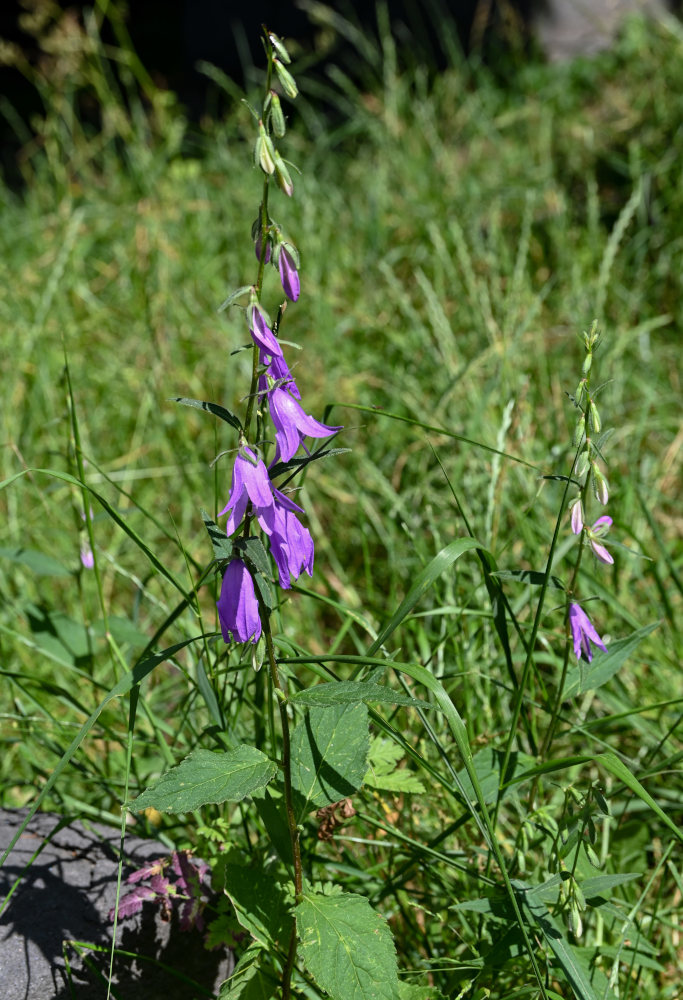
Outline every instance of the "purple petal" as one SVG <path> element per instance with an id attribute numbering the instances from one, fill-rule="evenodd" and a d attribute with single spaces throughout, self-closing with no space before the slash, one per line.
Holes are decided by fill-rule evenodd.
<path id="1" fill-rule="evenodd" d="M 591 547 L 597 559 L 605 564 L 613 564 L 614 560 L 612 556 L 603 544 L 602 545 L 596 538 L 589 538 Z"/>
<path id="2" fill-rule="evenodd" d="M 302 436 L 309 436 L 317 438 L 327 437 L 341 429 L 341 426 L 329 426 L 325 425 L 306 414 L 299 403 L 284 389 L 277 388 L 272 390 L 269 396 L 271 414 L 276 430 L 276 440 L 281 458 L 285 462 L 290 460 L 298 449 Z"/>
<path id="3" fill-rule="evenodd" d="M 282 286 L 285 293 L 290 300 L 295 301 L 298 299 L 300 292 L 300 281 L 295 261 L 293 256 L 288 249 L 286 244 L 282 244 L 278 259 L 278 264 Z"/>
<path id="4" fill-rule="evenodd" d="M 276 338 L 268 326 L 264 315 L 259 305 L 256 303 L 248 307 L 248 321 L 251 334 L 256 344 L 269 355 L 282 356 L 282 350 Z"/>
<path id="5" fill-rule="evenodd" d="M 588 617 L 579 604 L 571 603 L 569 609 L 569 623 L 572 636 L 575 655 L 580 660 L 582 653 L 587 662 L 591 662 L 593 654 L 590 642 L 592 642 L 606 653 L 607 649 Z"/>
<path id="6" fill-rule="evenodd" d="M 571 529 L 573 533 L 577 535 L 580 534 L 583 528 L 583 513 L 581 500 L 579 498 L 573 505 L 571 509 Z"/>
<path id="7" fill-rule="evenodd" d="M 233 639 L 240 642 L 257 642 L 261 634 L 261 626 L 258 605 L 255 595 L 253 580 L 245 564 L 237 558 L 230 563 L 224 573 L 219 600 L 217 602 L 219 617 L 224 642 L 228 643 Z"/>
<path id="8" fill-rule="evenodd" d="M 591 530 L 596 533 L 603 534 L 607 532 L 611 526 L 613 522 L 612 518 L 607 515 L 601 515 L 594 523 Z"/>

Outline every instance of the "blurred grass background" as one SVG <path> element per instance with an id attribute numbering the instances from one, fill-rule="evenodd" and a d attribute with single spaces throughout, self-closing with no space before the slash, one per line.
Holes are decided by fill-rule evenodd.
<path id="1" fill-rule="evenodd" d="M 610 484 L 615 566 L 596 575 L 585 559 L 582 592 L 602 599 L 589 607 L 601 633 L 615 639 L 651 622 L 661 623 L 591 708 L 598 722 L 590 739 L 607 741 L 651 770 L 650 790 L 667 809 L 681 812 L 669 776 L 680 755 L 681 454 L 680 365 L 683 310 L 683 31 L 677 22 L 633 19 L 610 52 L 557 67 L 526 59 L 505 87 L 482 65 L 460 59 L 434 80 L 419 70 L 399 73 L 390 37 L 384 33 L 371 60 L 382 69 L 368 88 L 336 71 L 324 88 L 301 77 L 302 101 L 286 149 L 300 169 L 291 202 L 276 192 L 271 212 L 302 252 L 302 297 L 287 309 L 285 337 L 302 345 L 295 371 L 308 411 L 320 418 L 329 403 L 351 453 L 314 466 L 303 494 L 317 548 L 314 580 L 286 602 L 287 637 L 311 651 L 362 652 L 403 597 L 416 573 L 445 543 L 466 533 L 443 472 L 454 485 L 476 535 L 505 569 L 542 569 L 560 499 L 560 484 L 539 477 L 569 472 L 575 412 L 567 396 L 577 387 L 583 355 L 580 334 L 596 316 L 605 336 L 596 359 Z M 229 458 L 211 462 L 236 442 L 211 417 L 172 404 L 173 395 L 216 401 L 237 410 L 247 382 L 244 321 L 238 310 L 216 311 L 231 289 L 256 279 L 249 229 L 258 209 L 262 177 L 251 165 L 251 128 L 246 108 L 191 131 L 172 95 L 155 90 L 130 51 L 104 49 L 93 27 L 70 21 L 41 86 L 45 115 L 22 133 L 21 191 L 0 183 L 2 480 L 28 468 L 77 473 L 64 367 L 67 356 L 88 483 L 104 496 L 186 589 L 192 586 L 186 559 L 205 565 L 211 555 L 199 508 L 215 513 L 228 498 Z M 31 802 L 76 730 L 117 679 L 93 574 L 80 566 L 83 500 L 80 489 L 32 471 L 0 493 L 4 526 L 0 570 L 1 716 L 0 803 L 8 807 Z M 400 634 L 402 657 L 428 664 L 445 681 L 475 740 L 484 745 L 506 729 L 511 700 L 486 614 L 486 593 L 473 562 L 434 587 Z M 109 630 L 129 663 L 172 613 L 179 596 L 120 527 L 94 503 L 94 532 Z M 152 677 L 136 732 L 134 785 L 192 748 L 214 720 L 201 695 L 195 655 L 189 650 Z M 108 819 L 118 816 L 125 770 L 126 709 L 111 707 L 46 805 Z M 381 408 L 514 454 L 533 468 L 381 414 L 343 408 L 348 403 Z M 551 681 L 563 616 L 546 613 L 538 658 Z M 425 838 L 446 820 L 426 804 L 406 821 Z M 161 646 L 200 633 L 200 623 L 187 612 L 170 627 Z M 521 584 L 510 584 L 510 598 L 522 621 L 529 618 L 530 594 Z M 560 737 L 568 753 L 588 738 L 568 725 Z M 85 98 L 98 104 L 97 129 L 80 114 Z M 274 272 L 265 286 L 265 305 L 280 301 Z M 213 596 L 206 588 L 200 602 L 213 628 Z M 244 671 L 240 697 L 259 700 Z M 330 119 L 319 111 L 322 99 L 337 110 Z"/>

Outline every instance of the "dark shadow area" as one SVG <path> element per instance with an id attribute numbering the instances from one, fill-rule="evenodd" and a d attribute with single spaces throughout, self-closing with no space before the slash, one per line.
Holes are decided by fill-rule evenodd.
<path id="1" fill-rule="evenodd" d="M 0 995 L 15 1000 L 93 1000 L 106 994 L 113 925 L 108 916 L 115 902 L 119 837 L 118 831 L 95 824 L 87 827 L 78 820 L 55 832 L 61 818 L 52 814 L 37 813 L 0 870 L 0 893 L 3 897 L 21 880 L 0 919 Z M 165 922 L 158 907 L 147 903 L 137 915 L 118 924 L 113 982 L 126 1000 L 163 996 L 165 1000 L 188 1000 L 215 995 L 218 986 L 229 974 L 233 963 L 227 951 L 206 952 L 200 932 L 180 932 L 177 911 Z M 147 860 L 168 855 L 168 849 L 161 843 L 133 837 L 126 839 L 124 877 Z M 26 810 L 4 810 L 0 812 L 0 852 L 6 848 L 25 817 Z M 30 857 L 43 845 L 33 863 Z M 88 950 L 88 943 L 101 950 Z"/>

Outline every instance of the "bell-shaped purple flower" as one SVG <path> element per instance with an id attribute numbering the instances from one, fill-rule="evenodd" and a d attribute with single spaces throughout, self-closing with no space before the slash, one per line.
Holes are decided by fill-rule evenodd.
<path id="1" fill-rule="evenodd" d="M 254 341 L 260 349 L 269 355 L 276 356 L 282 356 L 282 350 L 276 338 L 269 327 L 266 315 L 260 306 L 257 302 L 252 302 L 247 308 L 247 316 L 249 328 Z"/>
<path id="2" fill-rule="evenodd" d="M 240 559 L 234 559 L 228 564 L 223 577 L 220 596 L 217 605 L 223 639 L 226 644 L 232 641 L 257 643 L 262 630 L 257 599 L 255 595 L 253 579 L 245 564 Z"/>
<path id="3" fill-rule="evenodd" d="M 273 522 L 273 495 L 271 483 L 264 462 L 256 456 L 254 452 L 244 446 L 237 456 L 234 464 L 231 493 L 225 508 L 220 512 L 219 516 L 231 511 L 226 526 L 226 533 L 229 538 L 238 528 L 243 518 L 249 501 L 251 501 L 254 512 L 262 528 L 267 534 L 271 533 Z"/>
<path id="4" fill-rule="evenodd" d="M 586 533 L 592 549 L 597 559 L 606 564 L 613 564 L 613 557 L 602 543 L 601 539 L 608 531 L 613 522 L 611 517 L 607 515 L 601 515 L 590 528 L 586 528 Z"/>
<path id="5" fill-rule="evenodd" d="M 280 246 L 278 256 L 278 266 L 282 287 L 287 297 L 293 301 L 297 301 L 300 294 L 300 281 L 298 271 L 298 255 L 291 245 L 283 242 Z"/>
<path id="6" fill-rule="evenodd" d="M 575 654 L 578 660 L 582 656 L 590 663 L 593 656 L 593 652 L 590 643 L 592 643 L 607 653 L 607 648 L 586 614 L 578 603 L 571 603 L 569 609 L 569 621 L 573 642 Z"/>
<path id="7" fill-rule="evenodd" d="M 258 388 L 260 393 L 266 393 L 269 389 L 267 375 L 271 376 L 273 380 L 281 383 L 282 387 L 286 388 L 288 392 L 297 399 L 301 399 L 300 392 L 292 376 L 284 357 L 270 357 L 262 351 L 260 353 L 260 363 L 267 367 L 267 374 L 260 375 Z"/>
<path id="8" fill-rule="evenodd" d="M 340 430 L 342 426 L 331 426 L 325 425 L 305 413 L 298 401 L 283 388 L 274 388 L 269 394 L 270 409 L 271 417 L 276 429 L 276 442 L 278 454 L 282 461 L 288 462 L 297 451 L 302 439 L 307 436 L 322 438 L 329 436 Z"/>
<path id="9" fill-rule="evenodd" d="M 312 575 L 314 552 L 313 540 L 308 529 L 303 526 L 296 515 L 304 511 L 279 491 L 275 489 L 275 520 L 274 529 L 270 537 L 270 549 L 278 569 L 280 587 L 287 589 L 291 587 L 290 577 L 297 579 L 304 568 L 310 577 Z"/>
<path id="10" fill-rule="evenodd" d="M 570 520 L 572 532 L 577 535 L 581 533 L 584 524 L 583 517 L 583 507 L 581 497 L 576 497 L 570 504 Z"/>

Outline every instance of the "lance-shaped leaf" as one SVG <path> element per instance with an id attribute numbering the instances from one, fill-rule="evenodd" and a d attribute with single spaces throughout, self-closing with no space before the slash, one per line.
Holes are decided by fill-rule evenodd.
<path id="1" fill-rule="evenodd" d="M 291 744 L 292 774 L 292 786 L 295 793 L 295 809 L 298 823 L 311 809 L 323 807 L 353 794 L 361 785 L 367 769 L 367 758 L 369 749 L 368 712 L 364 704 L 311 708 L 293 732 Z"/>
<path id="2" fill-rule="evenodd" d="M 277 765 L 256 748 L 244 745 L 227 752 L 217 752 L 201 749 L 195 751 L 132 801 L 131 806 L 136 812 L 151 807 L 163 812 L 180 813 L 194 810 L 206 804 L 219 804 L 226 801 L 239 802 L 254 791 L 267 785 L 277 771 Z"/>
<path id="3" fill-rule="evenodd" d="M 204 410 L 225 421 L 239 431 L 241 430 L 241 425 L 239 420 L 236 415 L 219 404 L 185 397 L 172 397 L 172 401 L 195 408 Z"/>
<path id="4" fill-rule="evenodd" d="M 429 704 L 393 690 L 387 686 L 369 682 L 342 681 L 322 683 L 293 695 L 291 700 L 296 703 L 311 706 L 329 706 L 347 704 L 374 703 L 381 703 L 428 708 Z"/>
<path id="5" fill-rule="evenodd" d="M 306 891 L 295 910 L 297 929 L 300 940 L 299 954 L 303 963 L 320 987 L 334 1000 L 399 1000 L 396 952 L 388 925 L 364 897 L 325 887 L 333 891 L 323 892 Z"/>

